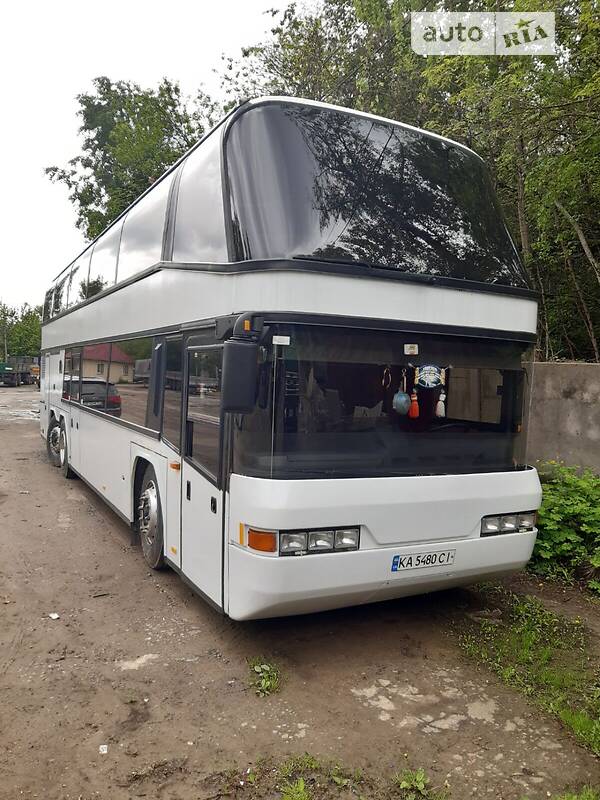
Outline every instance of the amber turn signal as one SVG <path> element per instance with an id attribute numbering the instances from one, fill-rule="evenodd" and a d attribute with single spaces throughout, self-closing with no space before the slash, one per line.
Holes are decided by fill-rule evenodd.
<path id="1" fill-rule="evenodd" d="M 247 539 L 248 547 L 257 551 L 273 553 L 277 551 L 277 536 L 275 532 L 260 531 L 249 528 L 247 534 Z"/>

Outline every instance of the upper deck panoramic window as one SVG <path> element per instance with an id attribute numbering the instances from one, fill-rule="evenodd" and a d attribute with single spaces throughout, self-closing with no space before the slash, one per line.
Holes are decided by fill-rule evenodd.
<path id="1" fill-rule="evenodd" d="M 234 237 L 239 260 L 250 259 L 304 257 L 345 262 L 365 262 L 403 271 L 527 288 L 527 278 L 503 220 L 485 165 L 477 156 L 460 147 L 421 132 L 331 109 L 280 103 L 251 108 L 236 119 L 229 132 L 226 154 L 230 184 Z"/>

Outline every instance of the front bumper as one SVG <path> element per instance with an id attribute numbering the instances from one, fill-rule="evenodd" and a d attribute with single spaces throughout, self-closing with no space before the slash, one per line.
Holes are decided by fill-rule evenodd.
<path id="1" fill-rule="evenodd" d="M 232 619 L 243 620 L 308 613 L 402 597 L 468 584 L 514 572 L 524 567 L 531 557 L 537 534 L 533 531 L 464 540 L 360 550 L 346 553 L 319 554 L 287 558 L 262 556 L 234 543 L 229 544 L 228 614 Z M 428 567 L 392 573 L 392 560 L 395 555 L 435 552 L 455 549 L 454 563 L 447 567 Z"/>

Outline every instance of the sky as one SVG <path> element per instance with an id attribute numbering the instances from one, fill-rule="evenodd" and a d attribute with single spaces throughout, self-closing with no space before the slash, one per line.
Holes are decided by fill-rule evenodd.
<path id="1" fill-rule="evenodd" d="M 179 82 L 184 92 L 193 95 L 199 86 L 215 96 L 219 90 L 219 80 L 212 70 L 221 68 L 221 54 L 237 56 L 241 47 L 267 39 L 273 19 L 263 11 L 273 7 L 273 0 L 171 0 L 167 3 L 148 0 L 105 0 L 101 3 L 64 0 L 52 3 L 35 0 L 25 3 L 6 3 L 2 10 L 3 43 L 0 52 L 0 100 L 3 109 L 0 130 L 3 190 L 0 194 L 0 213 L 3 255 L 0 265 L 0 301 L 19 307 L 22 303 L 41 304 L 46 290 L 57 273 L 73 259 L 82 248 L 85 240 L 74 224 L 76 216 L 64 186 L 50 183 L 43 170 L 50 165 L 63 166 L 80 151 L 76 95 L 91 89 L 92 78 L 103 75 L 115 80 L 132 80 L 147 88 L 155 86 L 163 76 Z"/>

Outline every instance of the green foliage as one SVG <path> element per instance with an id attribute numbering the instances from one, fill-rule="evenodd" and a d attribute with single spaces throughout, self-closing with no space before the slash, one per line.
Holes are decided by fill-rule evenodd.
<path id="1" fill-rule="evenodd" d="M 541 574 L 566 578 L 579 577 L 585 580 L 590 589 L 600 592 L 600 477 L 589 470 L 580 472 L 575 468 L 552 462 L 540 466 L 540 475 L 543 485 L 543 503 L 538 515 L 539 533 L 531 564 L 533 569 Z"/>
<path id="2" fill-rule="evenodd" d="M 280 779 L 288 780 L 293 776 L 299 773 L 315 772 L 321 768 L 321 762 L 310 754 L 306 753 L 300 756 L 291 757 L 281 764 L 278 769 L 278 775 Z"/>
<path id="3" fill-rule="evenodd" d="M 282 787 L 281 800 L 311 800 L 311 795 L 305 785 L 305 782 L 303 778 L 299 778 L 291 783 L 286 784 Z"/>
<path id="4" fill-rule="evenodd" d="M 33 308 L 25 303 L 20 309 L 14 308 L 0 302 L 0 361 L 4 360 L 9 356 L 39 356 L 41 344 L 41 307 Z"/>
<path id="5" fill-rule="evenodd" d="M 400 790 L 400 797 L 403 800 L 443 800 L 446 796 L 446 792 L 433 789 L 424 769 L 420 768 L 415 770 L 405 769 L 393 777 L 392 782 L 395 787 Z"/>
<path id="6" fill-rule="evenodd" d="M 581 792 L 564 794 L 559 796 L 556 800 L 600 800 L 600 789 L 595 789 L 592 787 L 585 787 Z"/>
<path id="7" fill-rule="evenodd" d="M 105 76 L 93 80 L 93 91 L 78 96 L 83 153 L 73 158 L 65 168 L 53 166 L 45 170 L 51 179 L 66 185 L 77 211 L 77 224 L 89 239 L 94 238 L 188 149 L 199 139 L 218 113 L 217 106 L 201 91 L 191 104 L 183 97 L 177 84 L 164 78 L 156 89 L 146 90 L 129 81 L 112 81 Z"/>
<path id="8" fill-rule="evenodd" d="M 445 800 L 449 799 L 448 789 L 438 790 L 432 787 L 424 769 L 404 769 L 390 777 L 383 774 L 373 774 L 357 769 L 350 769 L 326 759 L 318 759 L 307 752 L 278 763 L 271 759 L 260 759 L 241 774 L 221 773 L 219 787 L 226 793 L 233 793 L 231 788 L 243 786 L 243 795 L 250 800 L 259 800 L 278 797 L 282 800 L 337 800 L 353 797 L 357 800 Z"/>
<path id="9" fill-rule="evenodd" d="M 251 672 L 251 685 L 260 697 L 268 696 L 279 691 L 280 688 L 281 678 L 279 667 L 274 663 L 270 663 L 261 658 L 256 658 L 248 661 Z"/>
<path id="10" fill-rule="evenodd" d="M 580 792 L 574 793 L 569 792 L 555 797 L 554 800 L 600 800 L 600 788 L 598 789 L 589 786 L 583 788 Z M 522 798 L 522 800 L 528 800 L 528 798 Z"/>
<path id="11" fill-rule="evenodd" d="M 486 590 L 486 598 L 489 604 L 502 609 L 502 619 L 480 619 L 467 623 L 459 638 L 460 645 L 468 655 L 489 667 L 506 683 L 520 691 L 542 708 L 558 717 L 575 735 L 579 741 L 600 755 L 600 692 L 597 685 L 600 674 L 594 674 L 585 631 L 580 621 L 570 621 L 547 610 L 539 600 L 531 597 L 521 597 L 498 587 Z"/>

